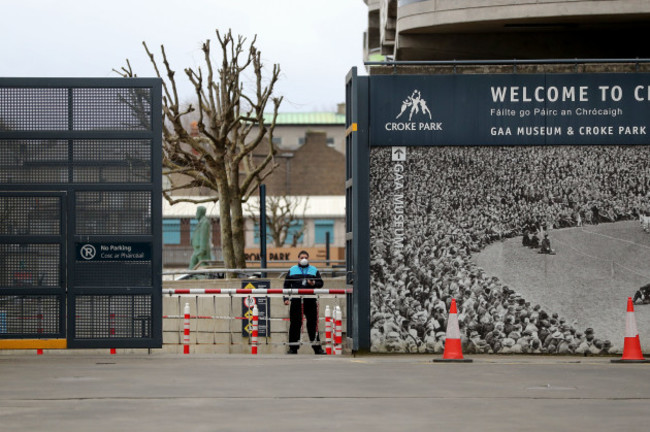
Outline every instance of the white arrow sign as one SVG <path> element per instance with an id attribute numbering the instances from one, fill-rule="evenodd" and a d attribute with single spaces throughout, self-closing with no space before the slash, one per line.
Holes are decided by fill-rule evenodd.
<path id="1" fill-rule="evenodd" d="M 392 161 L 397 162 L 402 161 L 406 161 L 406 147 L 404 146 L 396 146 L 392 147 Z"/>

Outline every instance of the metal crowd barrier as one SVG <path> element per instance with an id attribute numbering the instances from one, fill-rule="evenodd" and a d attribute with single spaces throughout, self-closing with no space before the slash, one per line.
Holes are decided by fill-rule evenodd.
<path id="1" fill-rule="evenodd" d="M 235 311 L 233 299 L 258 296 L 269 298 L 277 297 L 324 298 L 335 299 L 329 318 L 327 315 L 330 305 L 322 309 L 327 312 L 322 316 L 319 309 L 318 326 L 319 334 L 324 333 L 320 343 L 327 353 L 342 354 L 342 320 L 336 321 L 337 316 L 336 311 L 341 315 L 341 308 L 339 302 L 342 297 L 345 302 L 345 295 L 351 293 L 351 289 L 275 289 L 209 288 L 163 288 L 163 294 L 169 296 L 178 296 L 178 314 L 171 314 L 163 315 L 163 319 L 174 320 L 183 320 L 183 326 L 178 326 L 177 330 L 167 330 L 165 333 L 178 332 L 178 343 L 182 345 L 184 354 L 190 354 L 190 334 L 191 322 L 194 321 L 195 337 L 196 345 L 227 345 L 231 346 L 250 345 L 252 353 L 257 353 L 257 347 L 264 345 L 274 346 L 305 345 L 313 345 L 313 341 L 300 341 L 296 343 L 270 341 L 273 337 L 268 330 L 263 337 L 253 336 L 253 332 L 257 333 L 253 319 L 253 302 L 248 302 L 249 312 L 243 315 Z M 252 329 L 248 338 L 242 337 L 240 343 L 236 342 L 235 332 L 232 325 L 228 324 L 228 332 L 213 330 L 208 331 L 199 329 L 199 322 L 205 320 L 248 321 Z M 212 297 L 212 313 L 199 313 L 199 299 L 205 300 L 208 295 Z M 217 313 L 217 301 L 219 297 L 229 298 L 229 309 L 227 315 Z M 263 318 L 259 317 L 258 324 L 266 323 L 266 330 L 270 328 L 269 321 L 289 321 L 289 317 L 272 317 L 267 313 Z M 190 314 L 190 302 L 183 302 L 188 296 L 194 296 L 194 314 Z M 223 336 L 227 332 L 228 338 L 227 342 L 217 342 L 217 335 Z M 212 334 L 212 341 L 205 342 L 205 334 Z M 203 333 L 203 342 L 199 343 L 199 337 Z M 285 332 L 276 332 L 279 336 Z M 303 323 L 303 334 L 306 328 Z M 325 325 L 321 326 L 322 321 Z"/>

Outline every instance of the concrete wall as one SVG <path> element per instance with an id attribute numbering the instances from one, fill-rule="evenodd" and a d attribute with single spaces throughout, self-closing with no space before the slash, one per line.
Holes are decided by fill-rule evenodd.
<path id="1" fill-rule="evenodd" d="M 385 19 L 378 23 L 370 18 L 376 15 L 389 18 L 393 1 L 384 0 L 379 3 L 369 3 L 369 21 L 367 34 L 396 35 L 390 38 L 366 37 L 365 57 L 378 50 L 396 60 L 464 60 L 518 58 L 643 58 L 650 55 L 650 50 L 645 42 L 645 35 L 650 17 L 650 2 L 638 0 L 514 0 L 507 1 L 469 0 L 460 2 L 455 0 L 408 0 L 399 2 L 396 19 Z"/>
<path id="2" fill-rule="evenodd" d="M 553 19 L 555 23 L 565 21 L 573 22 L 577 21 L 586 22 L 591 20 L 606 21 L 614 21 L 616 16 L 646 14 L 650 13 L 650 5 L 647 1 L 631 0 L 516 0 L 504 1 L 482 0 L 468 0 L 460 2 L 456 0 L 426 0 L 412 3 L 399 7 L 397 24 L 398 30 L 406 32 L 419 29 L 436 27 L 440 30 L 453 26 L 455 31 L 466 29 L 483 29 L 490 23 L 502 25 L 507 22 L 520 21 L 526 22 Z"/>

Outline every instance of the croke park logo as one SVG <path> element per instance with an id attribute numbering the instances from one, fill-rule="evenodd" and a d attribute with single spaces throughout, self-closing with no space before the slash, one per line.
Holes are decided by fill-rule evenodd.
<path id="1" fill-rule="evenodd" d="M 390 131 L 442 131 L 442 122 L 432 122 L 432 114 L 428 106 L 427 102 L 422 96 L 420 90 L 414 89 L 402 102 L 398 113 L 395 118 L 395 121 L 385 123 L 385 130 Z"/>

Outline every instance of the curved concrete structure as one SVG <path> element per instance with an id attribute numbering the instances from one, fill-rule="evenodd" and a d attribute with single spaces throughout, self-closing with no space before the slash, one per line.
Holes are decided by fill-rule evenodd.
<path id="1" fill-rule="evenodd" d="M 368 0 L 369 14 L 379 15 L 379 46 L 374 48 L 369 40 L 367 50 L 378 50 L 396 60 L 421 60 L 539 58 L 585 58 L 590 57 L 625 58 L 650 56 L 650 49 L 646 41 L 650 20 L 650 2 L 643 0 L 513 0 L 507 1 L 485 0 Z"/>

